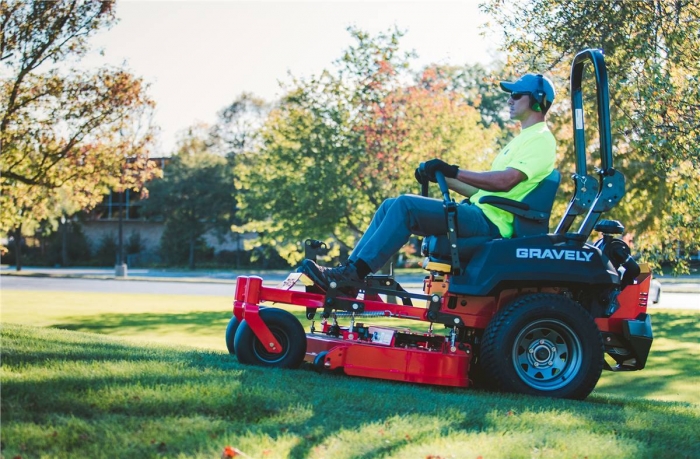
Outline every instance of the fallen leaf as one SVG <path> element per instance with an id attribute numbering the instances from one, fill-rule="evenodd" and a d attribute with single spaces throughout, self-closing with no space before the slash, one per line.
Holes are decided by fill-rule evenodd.
<path id="1" fill-rule="evenodd" d="M 226 446 L 223 451 L 222 456 L 221 454 L 221 459 L 232 458 L 238 455 L 237 454 L 236 449 L 231 447 L 232 446 Z"/>
<path id="2" fill-rule="evenodd" d="M 240 450 L 234 447 L 228 446 L 226 446 L 221 456 L 221 459 L 225 459 L 233 457 L 241 456 L 246 458 L 250 458 L 251 457 L 244 453 Z"/>

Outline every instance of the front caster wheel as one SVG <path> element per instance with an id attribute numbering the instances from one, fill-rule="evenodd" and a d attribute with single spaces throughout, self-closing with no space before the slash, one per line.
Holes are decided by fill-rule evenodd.
<path id="1" fill-rule="evenodd" d="M 315 371 L 319 373 L 323 373 L 326 370 L 325 365 L 325 358 L 328 353 L 328 351 L 320 351 L 314 359 L 313 364 L 312 362 L 312 367 Z"/>
<path id="2" fill-rule="evenodd" d="M 234 355 L 235 353 L 234 341 L 237 330 L 240 324 L 240 323 L 234 314 L 230 320 L 227 326 L 225 336 L 227 349 L 230 354 Z"/>
<path id="3" fill-rule="evenodd" d="M 284 310 L 273 308 L 259 309 L 259 315 L 282 348 L 282 352 L 277 354 L 268 351 L 256 336 L 245 320 L 241 322 L 235 335 L 234 344 L 235 352 L 240 363 L 283 368 L 296 368 L 300 366 L 305 356 L 306 350 L 306 334 L 300 322 L 290 313 Z"/>
<path id="4" fill-rule="evenodd" d="M 583 399 L 593 390 L 602 372 L 604 350 L 601 335 L 592 317 L 578 304 L 565 296 L 554 294 L 534 294 L 521 297 L 497 313 L 485 330 L 482 345 L 480 359 L 487 374 L 500 390 L 511 392 L 560 398 Z"/>

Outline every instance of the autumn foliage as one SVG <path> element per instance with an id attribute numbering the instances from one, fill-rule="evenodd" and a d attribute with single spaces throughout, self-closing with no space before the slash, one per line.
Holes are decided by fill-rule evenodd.
<path id="1" fill-rule="evenodd" d="M 416 76 L 410 73 L 408 63 L 412 54 L 399 52 L 399 31 L 372 37 L 359 30 L 350 29 L 356 44 L 346 51 L 338 63 L 337 72 L 326 71 L 307 80 L 295 80 L 278 107 L 271 112 L 261 132 L 261 147 L 247 156 L 247 170 L 242 171 L 243 194 L 242 212 L 249 221 L 259 222 L 255 228 L 261 235 L 261 242 L 272 243 L 289 262 L 294 263 L 303 255 L 298 243 L 309 237 L 327 240 L 336 250 L 349 250 L 362 234 L 376 209 L 384 199 L 403 193 L 420 193 L 420 187 L 414 180 L 414 171 L 420 162 L 436 157 L 475 168 L 482 168 L 495 153 L 497 130 L 482 125 L 479 110 L 450 84 L 450 80 L 437 67 L 431 67 Z"/>
<path id="2" fill-rule="evenodd" d="M 154 132 L 150 120 L 154 104 L 146 94 L 147 87 L 141 79 L 120 68 L 105 67 L 94 70 L 82 70 L 76 64 L 88 49 L 88 38 L 101 28 L 109 27 L 114 21 L 113 2 L 84 2 L 75 0 L 63 2 L 1 2 L 0 9 L 2 78 L 0 82 L 0 144 L 1 148 L 0 185 L 0 232 L 12 232 L 18 239 L 24 233 L 30 235 L 38 223 L 89 208 L 100 202 L 108 190 L 143 189 L 143 184 L 155 175 L 155 165 L 147 159 Z"/>

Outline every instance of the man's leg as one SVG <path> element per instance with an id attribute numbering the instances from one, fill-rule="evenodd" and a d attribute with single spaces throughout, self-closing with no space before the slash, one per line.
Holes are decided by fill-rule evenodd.
<path id="1" fill-rule="evenodd" d="M 303 261 L 301 270 L 313 279 L 315 283 L 326 289 L 331 282 L 356 281 L 364 278 L 367 273 L 378 271 L 409 239 L 412 234 L 422 236 L 447 234 L 447 225 L 443 201 L 415 195 L 404 195 L 385 201 L 379 208 L 366 232 L 350 256 L 350 263 L 336 268 L 324 268 L 309 260 Z M 492 231 L 486 218 L 478 207 L 462 203 L 458 208 L 458 237 L 489 235 Z"/>
<path id="2" fill-rule="evenodd" d="M 390 257 L 406 243 L 411 234 L 409 229 L 402 228 L 402 222 L 406 222 L 405 209 L 414 207 L 402 205 L 397 203 L 415 198 L 435 202 L 443 216 L 442 201 L 410 195 L 404 195 L 397 198 L 389 198 L 382 203 L 374 214 L 371 222 L 351 253 L 347 264 L 333 268 L 328 268 L 320 266 L 311 260 L 303 260 L 300 270 L 311 278 L 315 284 L 324 289 L 328 289 L 331 282 L 354 281 L 360 281 L 369 273 L 378 271 Z M 397 243 L 392 241 L 391 247 L 383 251 L 388 253 L 385 261 L 379 261 L 376 267 L 363 257 L 368 256 L 366 248 L 371 247 L 370 252 L 390 240 L 386 239 L 386 233 L 397 232 L 397 237 L 404 241 Z"/>
<path id="3" fill-rule="evenodd" d="M 427 231 L 431 229 L 438 232 L 445 226 L 444 210 L 442 201 L 440 200 L 413 195 L 403 195 L 384 203 L 378 211 L 370 226 L 373 231 L 365 233 L 353 251 L 350 257 L 352 261 L 362 260 L 367 264 L 372 272 L 376 272 L 407 242 L 412 234 L 432 234 L 421 230 Z"/>
<path id="4" fill-rule="evenodd" d="M 376 227 L 373 227 L 369 237 L 363 237 L 353 252 L 350 258 L 354 261 L 362 260 L 368 265 L 372 272 L 379 270 L 409 239 L 412 234 L 420 236 L 447 234 L 447 226 L 444 205 L 442 200 L 413 195 L 403 195 L 394 199 L 383 211 L 380 219 L 376 219 Z M 491 234 L 491 229 L 486 218 L 478 207 L 468 204 L 460 204 L 457 212 L 458 222 L 458 237 L 467 237 L 487 235 Z"/>
<path id="5" fill-rule="evenodd" d="M 372 219 L 370 224 L 358 242 L 349 256 L 349 261 L 354 262 L 357 260 L 358 256 L 362 249 L 374 235 L 384 220 L 389 210 L 396 200 L 398 198 L 388 198 L 379 206 Z"/>

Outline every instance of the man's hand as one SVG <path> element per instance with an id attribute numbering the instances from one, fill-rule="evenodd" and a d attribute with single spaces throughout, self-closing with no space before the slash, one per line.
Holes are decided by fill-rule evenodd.
<path id="1" fill-rule="evenodd" d="M 457 165 L 450 165 L 443 161 L 439 159 L 433 159 L 426 162 L 424 168 L 426 174 L 433 182 L 435 179 L 435 173 L 439 171 L 447 178 L 456 178 L 459 169 Z"/>
<path id="2" fill-rule="evenodd" d="M 415 173 L 414 174 L 417 182 L 422 185 L 429 183 L 430 179 L 429 176 L 427 176 L 423 170 L 422 172 L 420 167 L 419 167 L 415 169 Z"/>

